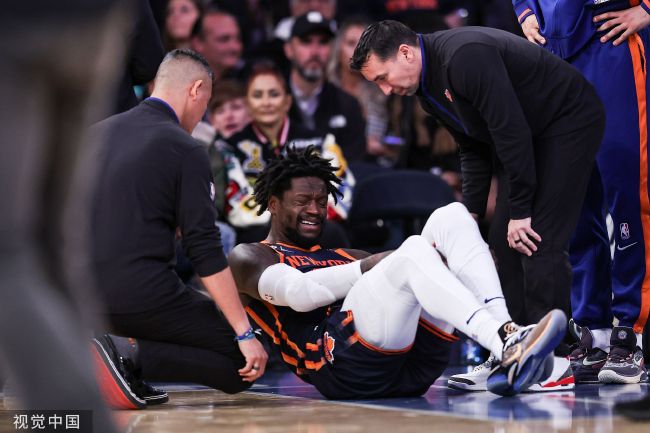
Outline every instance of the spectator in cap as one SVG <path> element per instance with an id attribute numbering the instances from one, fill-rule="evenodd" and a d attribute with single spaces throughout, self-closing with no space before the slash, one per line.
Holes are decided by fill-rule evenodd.
<path id="1" fill-rule="evenodd" d="M 274 37 L 286 42 L 291 36 L 292 28 L 296 18 L 305 14 L 311 11 L 316 11 L 328 19 L 333 20 L 336 14 L 337 6 L 337 0 L 289 0 L 289 6 L 291 15 L 281 20 L 276 27 L 274 31 Z"/>
<path id="2" fill-rule="evenodd" d="M 291 37 L 284 45 L 285 56 L 291 61 L 290 88 L 295 102 L 291 107 L 290 118 L 308 128 L 331 133 L 336 136 L 347 161 L 356 161 L 364 159 L 366 155 L 365 122 L 360 105 L 355 98 L 326 80 L 326 69 L 332 46 L 332 41 L 336 31 L 334 22 L 324 17 L 321 13 L 313 11 L 297 18 L 292 29 Z"/>

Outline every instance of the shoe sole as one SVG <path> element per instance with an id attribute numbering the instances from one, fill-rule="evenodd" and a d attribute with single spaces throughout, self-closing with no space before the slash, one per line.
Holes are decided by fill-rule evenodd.
<path id="1" fill-rule="evenodd" d="M 622 376 L 613 371 L 609 370 L 601 370 L 598 375 L 599 382 L 605 384 L 609 383 L 618 384 L 633 384 L 640 383 L 643 381 L 641 379 L 644 373 L 642 372 L 635 376 Z"/>
<path id="2" fill-rule="evenodd" d="M 559 382 L 555 382 L 550 385 L 545 385 L 533 384 L 521 393 L 534 393 L 549 392 L 570 391 L 575 389 L 575 385 L 574 382 L 566 382 L 566 384 L 564 380 Z"/>
<path id="3" fill-rule="evenodd" d="M 576 370 L 572 370 L 574 371 L 575 384 L 596 384 L 600 383 L 598 376 L 600 370 L 594 373 L 581 374 L 579 370 L 576 374 Z"/>
<path id="4" fill-rule="evenodd" d="M 560 310 L 551 310 L 538 324 L 525 339 L 533 339 L 522 353 L 513 356 L 505 367 L 509 373 L 494 374 L 488 378 L 487 387 L 490 391 L 503 396 L 509 396 L 517 394 L 534 384 L 542 381 L 548 378 L 545 362 L 547 357 L 565 336 L 567 321 L 565 314 Z"/>
<path id="5" fill-rule="evenodd" d="M 485 391 L 488 389 L 484 386 L 480 387 L 482 386 L 476 384 L 472 385 L 463 382 L 453 381 L 450 377 L 447 384 L 448 388 L 461 391 L 472 392 Z"/>
<path id="6" fill-rule="evenodd" d="M 535 383 L 527 389 L 521 392 L 528 393 L 545 392 L 562 391 L 566 391 L 575 389 L 575 381 L 574 376 L 568 376 L 556 381 L 545 383 L 547 384 Z"/>
<path id="7" fill-rule="evenodd" d="M 536 382 L 527 389 L 521 392 L 528 393 L 546 392 L 569 391 L 575 389 L 575 376 L 566 374 L 571 371 L 570 362 L 567 369 L 559 376 L 556 375 L 557 380 L 547 380 L 552 376 L 556 366 L 556 360 L 554 355 L 551 352 L 545 359 L 542 377 L 546 377 L 546 383 L 542 383 L 545 381 Z M 563 368 L 562 363 L 559 368 Z"/>
<path id="8" fill-rule="evenodd" d="M 146 402 L 135 395 L 130 389 L 128 385 L 120 374 L 102 345 L 97 339 L 92 339 L 93 355 L 95 363 L 99 387 L 106 402 L 112 409 L 142 409 L 146 407 Z"/>
<path id="9" fill-rule="evenodd" d="M 144 399 L 146 403 L 148 406 L 153 405 L 157 405 L 165 403 L 169 401 L 169 397 L 167 393 L 155 396 L 145 396 Z"/>

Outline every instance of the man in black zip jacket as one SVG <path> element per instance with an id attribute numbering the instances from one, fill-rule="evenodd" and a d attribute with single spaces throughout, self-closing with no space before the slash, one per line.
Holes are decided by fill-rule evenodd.
<path id="1" fill-rule="evenodd" d="M 504 187 L 499 192 L 507 191 L 508 199 L 499 201 L 502 208 L 495 211 L 503 218 L 504 233 L 491 241 L 500 263 L 498 245 L 506 243 L 519 253 L 524 274 L 523 291 L 525 317 L 518 320 L 530 323 L 537 321 L 551 308 L 560 308 L 570 315 L 571 268 L 568 259 L 568 243 L 576 225 L 594 160 L 604 130 L 604 111 L 595 91 L 576 69 L 522 38 L 495 29 L 469 27 L 422 35 L 395 21 L 384 21 L 371 25 L 362 35 L 351 60 L 351 67 L 376 83 L 386 94 L 417 95 L 424 109 L 447 127 L 457 140 L 460 150 L 464 203 L 477 218 L 484 215 L 492 174 L 502 173 Z M 500 274 L 509 273 L 510 269 L 501 267 Z"/>
<path id="2" fill-rule="evenodd" d="M 139 365 L 145 380 L 196 382 L 230 393 L 242 391 L 263 373 L 267 357 L 263 347 L 256 339 L 240 300 L 221 245 L 214 204 L 215 191 L 208 157 L 204 148 L 189 135 L 205 111 L 212 92 L 212 73 L 205 58 L 190 50 L 174 50 L 167 54 L 158 70 L 152 96 L 130 110 L 107 119 L 96 125 L 94 131 L 106 137 L 106 154 L 98 182 L 93 231 L 94 246 L 93 259 L 99 289 L 106 305 L 105 318 L 117 334 L 138 339 Z M 174 271 L 176 228 L 181 232 L 183 249 L 213 300 L 186 287 Z M 122 358 L 132 356 L 128 343 L 113 336 L 94 341 L 99 355 L 113 351 Z"/>

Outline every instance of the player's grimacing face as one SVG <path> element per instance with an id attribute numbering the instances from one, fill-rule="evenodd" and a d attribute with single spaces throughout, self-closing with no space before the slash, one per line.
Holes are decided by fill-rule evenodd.
<path id="1" fill-rule="evenodd" d="M 299 246 L 312 246 L 304 243 L 314 244 L 321 234 L 327 214 L 327 207 L 328 195 L 325 183 L 322 179 L 315 177 L 301 177 L 292 179 L 291 188 L 285 192 L 279 204 L 277 215 L 279 219 L 282 230 L 287 237 Z"/>

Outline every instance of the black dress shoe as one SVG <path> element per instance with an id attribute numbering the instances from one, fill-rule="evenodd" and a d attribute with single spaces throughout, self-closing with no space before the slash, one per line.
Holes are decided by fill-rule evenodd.
<path id="1" fill-rule="evenodd" d="M 154 387 L 141 379 L 134 384 L 132 388 L 136 395 L 146 401 L 147 405 L 156 405 L 165 403 L 169 401 L 169 397 L 166 391 Z"/>
<path id="2" fill-rule="evenodd" d="M 103 337 L 109 341 L 114 351 L 119 355 L 121 367 L 125 371 L 125 375 L 133 392 L 141 399 L 145 400 L 148 405 L 157 405 L 169 401 L 168 393 L 163 390 L 158 389 L 150 385 L 141 378 L 141 367 L 139 361 L 139 347 L 136 339 L 107 334 Z"/>
<path id="3" fill-rule="evenodd" d="M 116 352 L 109 338 L 105 336 L 93 339 L 93 354 L 95 362 L 98 383 L 103 396 L 108 405 L 112 408 L 117 409 L 142 409 L 146 407 L 146 401 L 138 396 L 136 394 L 131 387 L 131 372 Z"/>

